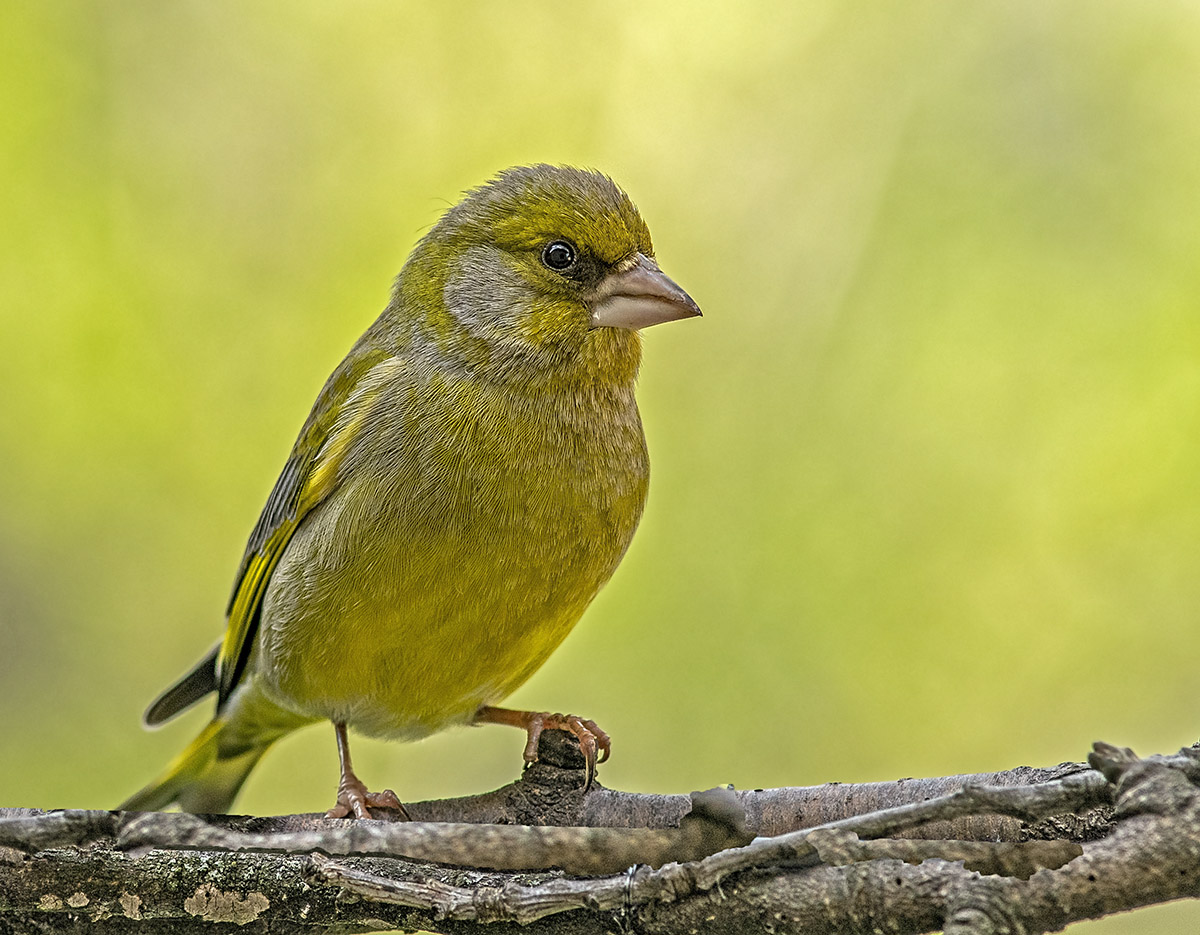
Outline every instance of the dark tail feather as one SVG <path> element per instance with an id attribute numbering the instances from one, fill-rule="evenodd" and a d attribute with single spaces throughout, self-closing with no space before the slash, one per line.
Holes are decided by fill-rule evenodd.
<path id="1" fill-rule="evenodd" d="M 217 656 L 220 648 L 219 644 L 201 660 L 195 667 L 158 697 L 148 708 L 143 716 L 143 723 L 147 726 L 158 726 L 217 689 Z"/>

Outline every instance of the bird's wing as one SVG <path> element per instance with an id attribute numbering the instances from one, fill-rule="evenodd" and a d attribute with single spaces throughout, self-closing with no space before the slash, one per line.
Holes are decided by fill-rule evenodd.
<path id="1" fill-rule="evenodd" d="M 347 358 L 326 383 L 307 420 L 251 534 L 235 582 L 227 610 L 227 628 L 216 657 L 216 684 L 219 709 L 224 705 L 245 672 L 260 619 L 263 598 L 271 576 L 293 534 L 308 513 L 338 487 L 341 465 L 387 383 L 398 373 L 402 361 L 377 348 L 353 359 Z"/>

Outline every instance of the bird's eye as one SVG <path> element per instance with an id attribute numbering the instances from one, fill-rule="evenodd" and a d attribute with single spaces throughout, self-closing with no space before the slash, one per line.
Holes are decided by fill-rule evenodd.
<path id="1" fill-rule="evenodd" d="M 550 269 L 561 272 L 570 268 L 576 261 L 576 249 L 570 242 L 560 240 L 551 242 L 545 246 L 542 252 L 542 262 Z"/>

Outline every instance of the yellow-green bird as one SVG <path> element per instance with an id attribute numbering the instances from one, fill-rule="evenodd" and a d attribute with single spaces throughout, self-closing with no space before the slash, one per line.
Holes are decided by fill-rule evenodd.
<path id="1" fill-rule="evenodd" d="M 346 731 L 402 740 L 419 739 L 449 726 L 491 722 L 523 727 L 530 761 L 542 728 L 562 727 L 580 739 L 590 781 L 597 755 L 608 756 L 609 738 L 593 723 L 577 717 L 494 708 L 543 664 L 616 569 L 641 517 L 648 486 L 647 452 L 634 392 L 641 352 L 638 328 L 701 314 L 695 302 L 656 266 L 649 230 L 629 197 L 601 173 L 538 164 L 506 170 L 452 207 L 414 248 L 396 281 L 390 302 L 325 383 L 250 537 L 233 589 L 224 639 L 202 662 L 149 706 L 144 722 L 154 726 L 216 691 L 216 716 L 160 777 L 121 805 L 125 809 L 228 810 L 251 769 L 274 741 L 304 724 L 328 719 L 335 727 L 342 775 L 332 816 L 370 817 L 370 807 L 403 808 L 392 792 L 370 793 L 352 770 Z"/>

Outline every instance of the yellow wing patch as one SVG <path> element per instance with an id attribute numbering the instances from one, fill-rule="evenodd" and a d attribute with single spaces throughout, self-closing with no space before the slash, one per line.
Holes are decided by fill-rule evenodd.
<path id="1" fill-rule="evenodd" d="M 270 578 L 290 539 L 308 512 L 336 489 L 341 479 L 340 470 L 387 385 L 402 372 L 403 362 L 378 350 L 350 364 L 349 359 L 331 376 L 308 419 L 250 537 L 227 612 L 227 627 L 218 658 L 218 710 L 224 704 L 240 679 L 248 662 L 258 625 L 262 603 Z"/>

